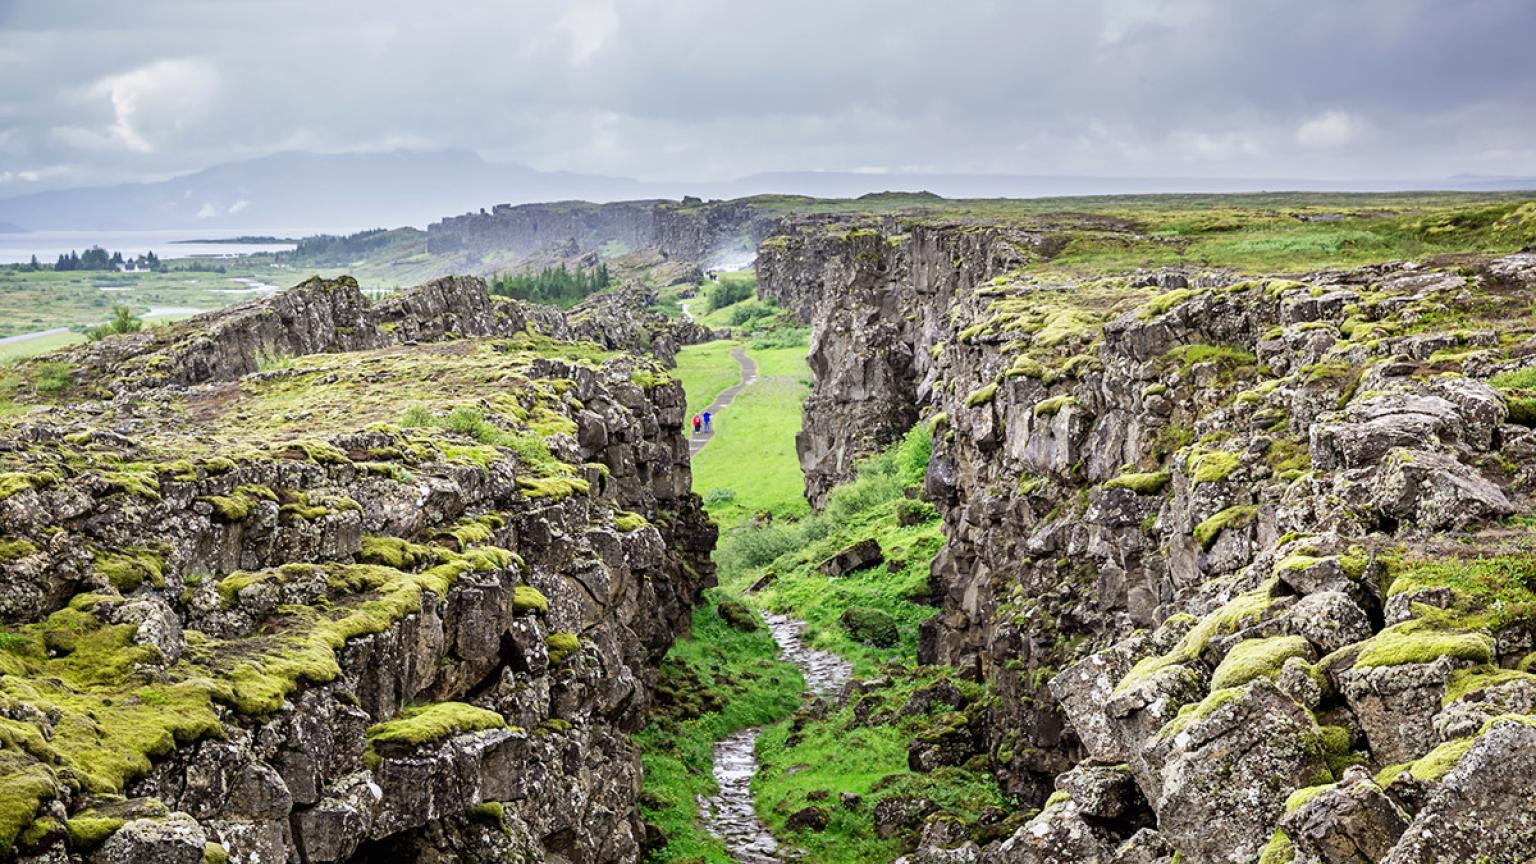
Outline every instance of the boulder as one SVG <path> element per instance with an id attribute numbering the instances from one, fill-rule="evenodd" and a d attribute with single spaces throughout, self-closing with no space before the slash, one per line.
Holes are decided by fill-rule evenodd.
<path id="1" fill-rule="evenodd" d="M 1371 622 L 1365 611 L 1345 593 L 1340 591 L 1325 591 L 1304 596 L 1285 616 L 1287 629 L 1306 639 L 1324 656 L 1350 644 L 1369 638 L 1372 634 Z"/>
<path id="2" fill-rule="evenodd" d="M 873 539 L 864 539 L 846 548 L 824 562 L 817 568 L 820 573 L 835 578 L 840 577 L 861 569 L 881 563 L 884 559 L 878 542 Z"/>
<path id="3" fill-rule="evenodd" d="M 172 813 L 164 817 L 135 819 L 125 823 L 90 855 L 90 864 L 201 864 L 208 841 L 207 833 L 196 820 L 184 813 Z"/>
<path id="4" fill-rule="evenodd" d="M 1055 864 L 1069 862 L 1076 864 L 1114 864 L 1115 845 L 1105 831 L 1089 823 L 1069 800 L 1046 808 L 998 846 L 983 856 L 983 864 Z"/>
<path id="5" fill-rule="evenodd" d="M 1318 795 L 1282 820 L 1281 825 L 1297 852 L 1326 864 L 1376 864 L 1392 849 L 1408 825 L 1408 817 L 1382 790 L 1364 769 L 1356 767 L 1349 770 L 1337 785 Z"/>
<path id="6" fill-rule="evenodd" d="M 1370 502 L 1377 511 L 1394 519 L 1410 523 L 1426 532 L 1452 529 L 1505 516 L 1515 512 L 1515 508 L 1499 487 L 1453 457 L 1442 453 L 1400 448 L 1392 451 L 1369 481 Z"/>
<path id="7" fill-rule="evenodd" d="M 1536 776 L 1536 728 L 1529 720 L 1513 719 L 1496 722 L 1470 748 L 1436 787 L 1382 864 L 1433 864 L 1452 861 L 1514 862 L 1528 860 L 1536 848 L 1536 807 L 1532 807 L 1532 778 Z"/>
<path id="8" fill-rule="evenodd" d="M 1135 636 L 1095 653 L 1065 669 L 1049 682 L 1051 693 L 1063 709 L 1077 734 L 1094 758 L 1108 763 L 1123 762 L 1129 754 L 1122 746 L 1117 729 L 1105 712 L 1105 707 L 1116 687 L 1138 660 L 1152 653 L 1153 648 L 1147 636 Z"/>
<path id="9" fill-rule="evenodd" d="M 826 829 L 828 822 L 828 813 L 819 806 L 808 806 L 790 815 L 784 824 L 787 831 L 808 831 L 819 832 Z"/>
<path id="10" fill-rule="evenodd" d="M 1339 689 L 1364 731 L 1373 755 L 1381 764 L 1408 762 L 1425 755 L 1437 742 L 1432 719 L 1440 712 L 1447 682 L 1457 669 L 1470 665 L 1470 661 L 1459 661 L 1445 655 L 1429 663 L 1412 663 L 1389 666 L 1353 667 L 1338 674 Z"/>
<path id="11" fill-rule="evenodd" d="M 1067 793 L 1080 812 L 1103 820 L 1118 820 L 1134 808 L 1146 805 L 1135 784 L 1132 772 L 1128 765 L 1116 765 L 1110 766 L 1081 764 L 1056 779 L 1056 789 Z"/>
<path id="12" fill-rule="evenodd" d="M 1252 864 L 1264 847 L 1280 819 L 1291 790 L 1308 786 L 1327 773 L 1320 732 L 1310 712 L 1290 699 L 1266 679 L 1260 678 L 1240 689 L 1219 691 L 1190 713 L 1161 731 L 1143 752 L 1143 758 L 1161 779 L 1161 791 L 1154 803 L 1160 833 L 1192 864 Z"/>

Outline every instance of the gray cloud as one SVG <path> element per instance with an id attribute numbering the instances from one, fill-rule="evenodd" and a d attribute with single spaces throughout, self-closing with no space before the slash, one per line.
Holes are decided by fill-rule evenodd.
<path id="1" fill-rule="evenodd" d="M 0 196 L 65 185 L 158 177 L 289 148 L 334 151 L 455 146 L 543 168 L 661 178 L 720 179 L 766 170 L 807 169 L 1179 176 L 1394 177 L 1536 173 L 1536 5 L 1524 0 L 1106 0 L 1098 2 L 790 0 L 748 4 L 701 0 L 534 0 L 448 3 L 267 0 L 88 2 L 82 0 L 0 0 Z"/>

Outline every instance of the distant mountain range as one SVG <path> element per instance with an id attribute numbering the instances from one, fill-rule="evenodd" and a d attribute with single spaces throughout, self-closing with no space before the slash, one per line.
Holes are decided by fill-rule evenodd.
<path id="1" fill-rule="evenodd" d="M 497 204 L 580 199 L 598 202 L 642 198 L 678 198 L 686 194 L 719 199 L 770 193 L 846 198 L 884 190 L 927 190 L 949 198 L 1027 197 L 1184 192 L 1465 190 L 1488 191 L 1536 189 L 1536 178 L 1462 175 L 1441 180 L 1353 181 L 1270 178 L 1126 178 L 1017 175 L 796 172 L 762 173 L 724 183 L 644 182 L 628 178 L 535 170 L 522 165 L 490 163 L 469 150 L 333 154 L 285 152 L 247 161 L 225 164 L 163 181 L 46 191 L 0 200 L 0 230 L 119 230 L 202 229 L 336 230 L 425 224 L 443 217 Z"/>
<path id="2" fill-rule="evenodd" d="M 228 163 L 164 181 L 46 191 L 0 200 L 0 218 L 32 230 L 274 229 L 349 229 L 426 223 L 437 218 L 497 202 L 523 202 L 577 198 L 609 199 L 640 196 L 640 184 L 628 179 L 536 171 L 525 166 L 489 163 L 468 150 L 339 154 L 285 152 L 243 162 Z"/>

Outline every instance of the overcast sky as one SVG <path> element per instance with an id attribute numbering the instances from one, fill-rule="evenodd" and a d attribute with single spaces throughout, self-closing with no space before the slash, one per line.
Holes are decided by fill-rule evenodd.
<path id="1" fill-rule="evenodd" d="M 0 197 L 59 186 L 156 178 L 286 149 L 337 151 L 456 147 L 541 168 L 663 179 L 715 180 L 772 170 L 839 170 L 1228 177 L 1429 178 L 1462 173 L 1536 175 L 1536 3 L 1531 0 L 819 0 L 438 0 L 434 2 L 319 0 L 0 0 Z"/>

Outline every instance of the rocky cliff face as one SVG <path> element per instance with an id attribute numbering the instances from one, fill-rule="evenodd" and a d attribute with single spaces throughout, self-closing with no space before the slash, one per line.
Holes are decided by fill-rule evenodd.
<path id="1" fill-rule="evenodd" d="M 428 226 L 429 244 L 436 251 L 463 249 L 476 253 L 511 252 L 521 256 L 556 249 L 562 259 L 596 253 L 612 243 L 634 250 L 655 248 L 663 258 L 707 266 L 720 254 L 736 251 L 749 260 L 758 242 L 774 232 L 781 221 L 776 213 L 753 206 L 749 201 L 703 201 L 688 199 L 682 202 L 645 200 L 595 204 L 580 201 L 496 207 L 492 210 L 448 218 Z"/>
<path id="2" fill-rule="evenodd" d="M 595 250 L 607 242 L 618 242 L 634 248 L 650 245 L 656 231 L 654 213 L 659 201 L 636 201 L 601 204 L 572 201 L 511 206 L 499 204 L 491 210 L 447 218 L 428 226 L 429 245 L 436 250 L 463 249 L 475 252 L 503 251 L 526 254 L 574 239 L 582 252 Z"/>
<path id="3" fill-rule="evenodd" d="M 371 305 L 350 281 L 312 283 L 157 333 L 110 341 L 25 366 L 11 385 L 21 411 L 0 419 L 0 858 L 34 861 L 634 861 L 638 855 L 639 759 L 625 736 L 644 721 L 657 665 L 712 577 L 713 530 L 690 491 L 682 389 L 651 362 L 553 338 L 569 327 L 561 315 L 487 298 L 478 280 L 443 280 Z"/>
<path id="4" fill-rule="evenodd" d="M 941 611 L 923 627 L 920 661 L 951 664 L 991 685 L 999 698 L 985 729 L 987 755 L 1004 787 L 1043 811 L 1006 843 L 952 854 L 998 862 L 1213 862 L 1518 861 L 1536 852 L 1531 778 L 1510 774 L 1536 757 L 1536 569 L 1530 561 L 1529 495 L 1536 472 L 1530 306 L 1536 298 L 1536 256 L 1376 266 L 1279 280 L 1183 269 L 1089 278 L 1031 266 L 1049 255 L 1052 239 L 1026 227 L 949 224 L 830 226 L 821 222 L 766 242 L 758 266 L 760 287 L 812 323 L 813 391 L 799 448 L 813 502 L 851 474 L 853 463 L 920 419 L 937 430 L 925 493 L 943 510 L 948 540 L 931 573 Z"/>

